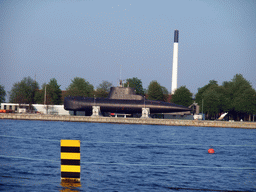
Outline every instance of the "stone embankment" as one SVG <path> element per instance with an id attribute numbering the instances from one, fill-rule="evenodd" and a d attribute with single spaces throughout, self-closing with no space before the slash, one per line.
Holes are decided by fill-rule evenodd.
<path id="1" fill-rule="evenodd" d="M 136 124 L 157 125 L 180 126 L 185 126 L 208 127 L 212 127 L 235 128 L 256 129 L 256 122 L 239 122 L 217 121 L 210 121 L 192 120 L 188 120 L 166 119 L 155 119 L 151 118 L 147 119 L 139 118 L 129 118 L 117 117 L 119 118 L 111 117 L 98 117 L 76 116 L 54 115 L 27 114 L 13 114 L 9 113 L 11 114 L 0 114 L 0 119 L 4 119 L 25 120 L 29 120 L 52 121 L 60 121 L 79 122 L 102 123 L 106 123 L 129 124 Z"/>

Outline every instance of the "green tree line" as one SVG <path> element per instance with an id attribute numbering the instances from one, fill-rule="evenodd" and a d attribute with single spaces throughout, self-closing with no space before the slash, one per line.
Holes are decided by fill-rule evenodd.
<path id="1" fill-rule="evenodd" d="M 96 97 L 107 98 L 111 87 L 114 86 L 109 81 L 104 81 L 100 84 L 94 90 L 94 86 L 84 79 L 85 78 L 76 77 L 72 79 L 70 84 L 65 91 L 61 91 L 60 86 L 55 78 L 50 79 L 50 83 L 44 83 L 40 90 L 38 83 L 30 77 L 25 77 L 19 82 L 15 83 L 9 93 L 10 95 L 9 102 L 14 103 L 27 104 L 31 104 L 35 103 L 39 104 L 58 105 L 63 103 L 64 97 L 69 96 Z M 148 98 L 154 100 L 167 101 L 168 95 L 167 89 L 155 81 L 151 82 L 147 90 L 143 89 L 142 81 L 136 77 L 131 78 L 125 80 L 127 81 L 124 83 L 124 87 L 130 87 L 135 88 L 136 94 L 143 95 L 147 95 Z M 4 101 L 6 94 L 2 85 L 1 88 L 1 102 L 5 102 Z"/>
<path id="2" fill-rule="evenodd" d="M 256 113 L 256 91 L 252 87 L 249 81 L 248 81 L 240 74 L 236 74 L 231 81 L 224 81 L 220 87 L 217 83 L 217 81 L 211 80 L 208 84 L 201 88 L 199 88 L 195 98 L 196 98 L 196 102 L 200 105 L 200 111 L 205 113 L 207 119 L 216 119 L 221 113 L 228 112 L 231 119 L 235 120 L 246 119 L 251 120 L 251 116 Z"/>
<path id="3" fill-rule="evenodd" d="M 145 89 L 143 88 L 142 81 L 136 77 L 126 79 L 123 87 L 130 87 L 135 88 L 137 94 L 145 96 L 148 100 L 154 100 L 170 102 L 188 107 L 194 102 L 198 103 L 200 107 L 200 112 L 204 112 L 206 116 L 206 119 L 215 119 L 221 115 L 221 113 L 228 112 L 231 119 L 237 120 L 246 118 L 251 121 L 251 115 L 256 114 L 256 92 L 248 81 L 240 74 L 236 74 L 231 81 L 226 81 L 221 84 L 223 85 L 218 85 L 217 81 L 212 80 L 206 85 L 198 89 L 194 99 L 193 98 L 193 94 L 184 86 L 179 87 L 171 97 L 167 89 L 154 80 L 150 82 L 149 86 Z M 95 97 L 99 98 L 100 97 L 107 98 L 110 90 L 113 85 L 107 81 L 102 81 L 96 88 L 83 78 L 77 77 L 71 80 L 70 84 L 65 91 L 61 91 L 60 86 L 55 78 L 50 79 L 49 83 L 44 83 L 40 89 L 38 83 L 29 77 L 25 77 L 21 81 L 14 84 L 9 94 L 9 102 L 24 104 L 22 103 L 31 104 L 36 103 L 41 104 L 56 105 L 63 104 L 64 97 L 69 96 Z M 6 94 L 4 87 L 0 84 L 0 101 L 4 103 Z"/>

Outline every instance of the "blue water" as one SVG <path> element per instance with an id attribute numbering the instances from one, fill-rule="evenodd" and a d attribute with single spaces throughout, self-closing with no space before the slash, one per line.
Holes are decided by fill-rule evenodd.
<path id="1" fill-rule="evenodd" d="M 256 130 L 224 128 L 189 127 L 146 125 L 133 125 L 63 122 L 31 121 L 7 120 L 0 120 L 0 191 L 198 191 L 202 190 L 243 191 L 256 191 Z M 60 180 L 60 139 L 68 139 L 81 140 L 81 186 L 64 186 Z M 216 152 L 212 154 L 207 153 L 209 148 L 213 148 Z"/>

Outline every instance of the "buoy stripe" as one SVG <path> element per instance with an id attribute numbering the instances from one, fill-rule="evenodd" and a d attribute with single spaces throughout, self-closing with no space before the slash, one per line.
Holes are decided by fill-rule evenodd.
<path id="1" fill-rule="evenodd" d="M 61 147 L 61 152 L 69 152 L 76 153 L 80 153 L 80 147 Z"/>
<path id="2" fill-rule="evenodd" d="M 80 160 L 80 153 L 68 153 L 62 152 L 61 155 L 61 159 L 65 159 L 76 160 Z"/>
<path id="3" fill-rule="evenodd" d="M 80 172 L 80 165 L 61 165 L 61 172 Z"/>
<path id="4" fill-rule="evenodd" d="M 61 172 L 61 178 L 66 178 L 70 179 L 75 178 L 80 178 L 80 172 Z"/>
<path id="5" fill-rule="evenodd" d="M 61 159 L 61 165 L 80 165 L 80 160 L 73 160 L 65 159 Z"/>
<path id="6" fill-rule="evenodd" d="M 61 147 L 65 147 L 63 146 L 70 147 L 80 147 L 80 140 L 61 140 Z"/>
<path id="7" fill-rule="evenodd" d="M 80 182 L 80 169 L 81 171 L 80 162 L 80 140 L 61 140 L 61 179 L 70 181 L 72 180 Z"/>

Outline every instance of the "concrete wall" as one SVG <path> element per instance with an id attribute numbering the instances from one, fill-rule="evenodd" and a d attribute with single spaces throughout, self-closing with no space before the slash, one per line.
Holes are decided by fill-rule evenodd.
<path id="1" fill-rule="evenodd" d="M 189 120 L 194 120 L 194 119 L 193 115 L 178 115 L 166 114 L 162 114 L 164 115 L 164 119 L 174 119 Z"/>
<path id="2" fill-rule="evenodd" d="M 130 124 L 140 124 L 157 125 L 180 126 L 185 126 L 208 127 L 212 127 L 235 128 L 256 129 L 256 122 L 238 122 L 216 121 L 210 121 L 188 120 L 177 120 L 165 119 L 161 119 L 143 118 L 145 119 L 137 118 L 126 118 L 104 117 L 93 117 L 81 116 L 59 115 L 51 115 L 29 114 L 15 114 L 12 113 L 8 114 L 0 114 L 0 120 L 2 119 L 33 120 L 56 121 L 60 121 L 83 122 L 88 122 L 107 123 Z"/>

